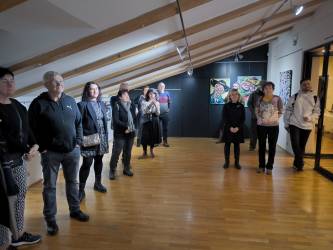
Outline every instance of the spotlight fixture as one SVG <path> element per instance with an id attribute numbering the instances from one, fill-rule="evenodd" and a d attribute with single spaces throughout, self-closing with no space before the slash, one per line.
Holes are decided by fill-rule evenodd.
<path id="1" fill-rule="evenodd" d="M 236 52 L 234 60 L 236 62 L 238 62 L 244 58 L 244 56 L 238 52 Z"/>
<path id="2" fill-rule="evenodd" d="M 234 59 L 234 62 L 238 62 L 239 60 L 237 52 Z"/>
<path id="3" fill-rule="evenodd" d="M 186 47 L 184 46 L 177 46 L 176 49 L 181 60 L 182 61 L 184 61 L 184 57 L 185 57 L 184 53 L 186 49 Z"/>
<path id="4" fill-rule="evenodd" d="M 295 6 L 294 9 L 294 13 L 296 16 L 300 15 L 303 10 L 304 10 L 304 6 L 302 5 L 298 5 L 300 6 Z"/>
<path id="5" fill-rule="evenodd" d="M 188 76 L 192 76 L 193 74 L 193 68 L 191 67 L 190 66 L 187 70 L 187 72 Z"/>

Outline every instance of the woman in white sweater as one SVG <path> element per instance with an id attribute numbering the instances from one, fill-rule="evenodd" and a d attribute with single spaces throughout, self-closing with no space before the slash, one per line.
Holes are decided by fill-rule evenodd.
<path id="1" fill-rule="evenodd" d="M 151 158 L 156 157 L 153 150 L 155 146 L 161 143 L 160 129 L 159 125 L 160 105 L 157 99 L 153 89 L 149 89 L 145 95 L 145 99 L 142 103 L 141 109 L 143 116 L 143 123 L 141 139 L 141 143 L 143 147 L 143 155 L 139 157 L 142 159 L 147 158 L 147 150 L 148 144 L 150 147 L 150 152 Z"/>

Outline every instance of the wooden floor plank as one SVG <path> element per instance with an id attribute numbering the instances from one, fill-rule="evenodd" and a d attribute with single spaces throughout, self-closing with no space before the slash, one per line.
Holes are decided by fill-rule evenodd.
<path id="1" fill-rule="evenodd" d="M 105 165 L 103 182 L 109 190 L 106 194 L 95 193 L 92 188 L 94 180 L 92 169 L 87 186 L 87 197 L 81 207 L 91 215 L 91 220 L 87 223 L 81 223 L 69 219 L 63 177 L 59 176 L 58 195 L 58 213 L 57 218 L 60 229 L 59 235 L 52 237 L 45 235 L 45 224 L 42 217 L 42 187 L 41 182 L 31 187 L 27 196 L 26 215 L 26 230 L 36 232 L 41 232 L 44 237 L 42 243 L 32 249 L 142 249 L 146 250 L 175 249 L 231 250 L 246 249 L 264 250 L 287 249 L 333 249 L 333 183 L 312 170 L 310 163 L 306 166 L 305 171 L 295 174 L 291 168 L 292 158 L 281 150 L 277 152 L 275 167 L 272 177 L 256 173 L 257 161 L 257 152 L 247 152 L 248 144 L 243 144 L 241 148 L 241 162 L 243 169 L 239 171 L 231 166 L 228 170 L 223 170 L 223 144 L 215 144 L 215 140 L 204 138 L 170 138 L 171 148 L 160 147 L 156 149 L 156 159 L 137 160 L 142 150 L 134 147 L 132 163 L 135 175 L 131 178 L 123 176 L 121 166 L 118 167 L 118 179 L 112 182 L 107 179 L 109 155 L 104 159 Z"/>

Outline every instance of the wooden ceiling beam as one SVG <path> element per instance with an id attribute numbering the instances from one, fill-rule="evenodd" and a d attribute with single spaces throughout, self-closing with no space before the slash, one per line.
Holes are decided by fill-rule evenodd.
<path id="1" fill-rule="evenodd" d="M 89 36 L 80 39 L 76 41 L 55 49 L 46 53 L 36 56 L 12 66 L 10 68 L 17 74 L 49 63 L 93 47 L 121 36 L 125 35 L 173 16 L 178 13 L 177 4 L 174 2 L 165 6 L 155 9 L 137 17 Z M 198 0 L 194 1 L 190 0 L 182 0 L 181 2 L 182 10 L 185 11 L 194 8 L 213 0 Z"/>
<path id="2" fill-rule="evenodd" d="M 160 62 L 169 59 L 178 55 L 177 52 L 172 52 L 155 59 L 154 59 L 138 64 L 126 69 L 109 74 L 100 78 L 93 80 L 99 82 L 108 80 L 131 72 Z M 120 60 L 118 55 L 113 55 L 113 56 L 102 59 L 92 63 L 70 71 L 63 73 L 64 80 L 65 79 L 71 78 L 91 71 L 108 65 Z M 205 46 L 211 43 L 217 42 L 228 37 L 234 36 L 240 33 L 247 31 L 256 27 L 261 24 L 263 20 L 259 20 L 247 25 L 235 29 L 206 40 L 190 46 L 190 50 L 194 50 L 203 46 Z M 30 92 L 43 86 L 43 82 L 38 82 L 25 87 L 18 89 L 16 94 L 17 96 L 25 94 Z M 286 10 L 271 17 L 268 23 L 272 21 L 292 15 L 291 10 Z M 294 22 L 299 21 L 309 16 L 311 14 L 305 14 L 299 17 L 295 17 L 279 24 L 281 26 Z M 318 4 L 318 0 L 314 0 L 316 1 L 308 2 L 314 4 L 314 2 Z M 82 84 L 76 88 L 82 87 L 85 84 Z M 72 91 L 76 87 L 73 87 L 69 90 Z M 132 52 L 127 53 L 131 54 Z"/>
<path id="3" fill-rule="evenodd" d="M 110 36 L 113 34 L 109 31 L 101 37 L 100 33 L 90 36 L 43 54 L 14 65 L 10 68 L 16 73 L 20 73 L 27 70 L 44 65 L 51 62 L 81 51 L 113 39 L 118 36 Z M 81 72 L 87 72 L 110 64 L 152 49 L 183 38 L 183 31 L 178 31 L 173 33 L 131 48 L 107 57 L 74 70 L 67 73 L 73 77 Z M 278 2 L 281 0 L 260 0 L 256 2 L 242 7 L 204 22 L 188 28 L 186 33 L 189 35 L 194 34 L 222 23 L 250 13 Z M 124 32 L 126 29 L 126 34 L 131 32 L 125 28 L 128 26 L 119 28 L 118 25 L 109 29 L 114 29 L 117 27 L 118 32 Z M 194 2 L 198 1 L 182 0 L 182 10 L 187 10 L 183 8 L 185 1 Z M 145 16 L 149 20 L 149 12 Z M 133 25 L 135 25 L 139 22 L 135 21 Z M 85 44 L 90 44 L 93 46 L 88 46 Z M 127 22 L 131 22 L 135 19 L 133 19 Z M 201 0 L 197 2 L 205 1 Z"/>
<path id="4" fill-rule="evenodd" d="M 27 1 L 28 0 L 1 0 L 0 3 L 0 13 L 5 11 L 18 5 L 23 3 Z"/>
<path id="5" fill-rule="evenodd" d="M 159 74 L 144 81 L 142 81 L 130 85 L 130 89 L 134 89 L 143 86 L 148 85 L 155 82 L 183 73 L 187 71 L 186 67 L 184 67 L 176 70 L 172 70 L 168 72 Z M 206 65 L 213 62 L 216 61 L 232 56 L 235 52 L 237 50 L 224 54 L 223 54 L 215 58 L 213 58 L 214 61 L 206 61 L 199 64 L 193 64 L 194 68 L 198 68 Z M 275 38 L 270 38 L 263 41 L 264 42 L 257 43 L 254 45 L 244 47 L 240 52 L 243 52 L 251 49 L 265 44 L 270 41 L 274 39 Z M 103 91 L 103 94 L 112 95 L 116 94 L 118 90 L 118 85 L 115 85 L 107 91 Z"/>
<path id="6" fill-rule="evenodd" d="M 175 62 L 169 63 L 165 65 L 157 67 L 158 68 L 151 69 L 145 72 L 142 72 L 138 74 L 116 82 L 103 85 L 101 84 L 100 86 L 103 90 L 124 82 L 129 81 L 160 70 L 179 64 L 184 64 L 187 62 L 183 61 L 185 62 Z M 198 63 L 201 61 L 206 61 L 212 58 L 214 58 L 224 53 L 228 53 L 230 51 L 234 51 L 238 49 L 239 49 L 239 45 L 235 46 L 236 47 L 225 49 L 227 50 L 218 53 L 214 55 L 211 55 L 205 58 L 197 58 L 208 53 L 204 52 L 203 52 L 199 55 L 194 55 L 193 58 L 193 64 Z M 280 34 L 285 32 L 291 30 L 292 27 L 288 27 L 270 34 L 266 37 L 264 37 L 258 38 L 250 42 L 250 44 L 257 43 L 263 40 L 264 40 L 275 37 Z M 225 48 L 225 46 L 219 46 L 209 50 L 213 51 L 216 51 Z M 73 92 L 68 94 L 76 96 L 80 93 L 76 93 Z M 243 37 L 243 40 L 238 41 L 239 43 L 243 42 L 246 37 Z M 262 35 L 258 33 L 257 36 L 258 36 Z"/>

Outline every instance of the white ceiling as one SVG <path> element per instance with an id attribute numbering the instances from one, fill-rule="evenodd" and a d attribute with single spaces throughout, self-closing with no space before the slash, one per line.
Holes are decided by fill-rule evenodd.
<path id="1" fill-rule="evenodd" d="M 0 13 L 0 65 L 8 67 L 52 50 L 137 17 L 155 9 L 174 2 L 169 0 L 37 0 L 30 0 Z M 16 75 L 17 88 L 19 89 L 41 81 L 43 73 L 49 70 L 53 70 L 63 73 L 129 49 L 142 44 L 175 32 L 181 30 L 181 24 L 179 14 L 90 48 Z M 119 71 L 143 62 L 158 58 L 168 53 L 174 52 L 177 45 L 185 45 L 184 39 L 159 46 L 150 50 L 97 69 L 66 80 L 66 87 L 69 88 Z M 252 0 L 213 0 L 207 3 L 184 12 L 183 15 L 186 28 L 188 28 L 242 7 L 258 1 Z M 192 45 L 205 40 L 270 16 L 283 1 L 277 3 L 223 23 L 189 36 L 188 41 Z M 152 71 L 157 68 L 180 60 L 175 57 L 153 65 L 142 68 L 107 81 L 105 83 L 115 83 L 124 79 L 128 79 L 146 71 Z M 158 70 L 129 81 L 137 86 L 146 82 L 146 78 L 154 79 L 164 72 L 177 72 L 186 68 L 186 63 Z M 255 28 L 243 32 L 192 51 L 193 56 L 236 39 L 252 34 Z M 293 16 L 290 10 L 290 16 L 268 23 L 265 27 L 280 23 Z M 293 4 L 307 3 L 312 0 L 294 0 Z M 282 8 L 280 12 L 291 8 L 289 0 Z M 35 95 L 44 89 L 32 89 L 30 95 Z M 219 51 L 225 51 L 226 47 L 213 53 L 207 53 L 206 57 L 215 55 Z M 319 6 L 306 9 L 305 14 Z M 111 89 L 116 91 L 117 85 Z M 73 92 L 82 92 L 78 90 Z"/>

